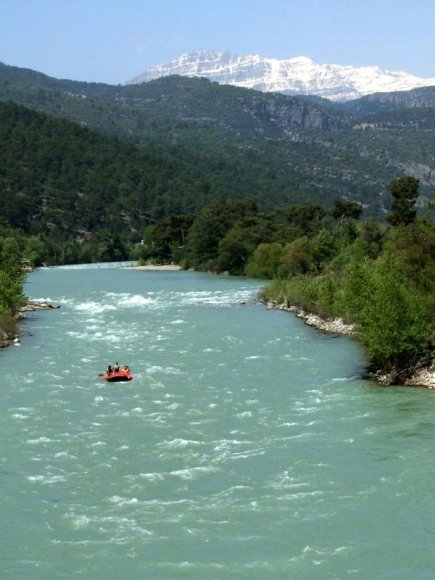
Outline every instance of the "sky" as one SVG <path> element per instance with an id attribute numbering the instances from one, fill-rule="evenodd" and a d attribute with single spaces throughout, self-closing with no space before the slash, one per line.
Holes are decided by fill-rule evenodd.
<path id="1" fill-rule="evenodd" d="M 0 61 L 9 65 L 33 69 L 53 77 L 113 84 L 124 83 L 152 66 L 167 63 L 186 52 L 207 50 L 230 51 L 239 55 L 259 54 L 264 57 L 283 59 L 306 56 L 321 64 L 336 64 L 360 66 L 376 65 L 389 70 L 399 70 L 424 78 L 435 78 L 435 0 L 0 0 Z"/>

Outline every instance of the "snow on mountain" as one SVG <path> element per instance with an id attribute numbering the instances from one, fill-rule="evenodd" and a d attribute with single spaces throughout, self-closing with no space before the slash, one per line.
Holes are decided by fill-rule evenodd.
<path id="1" fill-rule="evenodd" d="M 167 64 L 152 67 L 130 80 L 126 84 L 137 84 L 165 76 L 176 75 L 207 78 L 220 84 L 228 84 L 268 92 L 279 92 L 295 95 L 314 95 L 336 101 L 352 100 L 371 93 L 408 90 L 426 86 L 435 86 L 435 78 L 424 79 L 399 71 L 390 71 L 374 66 L 355 67 L 332 64 L 319 64 L 304 56 L 283 60 L 262 57 L 258 55 L 239 56 L 229 52 L 201 51 L 184 54 Z"/>

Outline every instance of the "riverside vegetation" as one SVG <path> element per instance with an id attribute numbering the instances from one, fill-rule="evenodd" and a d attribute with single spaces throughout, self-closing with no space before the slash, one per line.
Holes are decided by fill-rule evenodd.
<path id="1" fill-rule="evenodd" d="M 417 220 L 415 204 L 418 196 L 419 181 L 415 177 L 405 176 L 391 182 L 392 205 L 383 224 L 370 219 L 358 220 L 363 207 L 356 203 L 337 199 L 331 212 L 319 206 L 290 206 L 271 213 L 260 212 L 253 201 L 235 202 L 206 208 L 197 216 L 168 216 L 147 229 L 141 250 L 142 260 L 175 261 L 187 268 L 242 275 L 273 280 L 262 290 L 262 299 L 270 303 L 298 307 L 326 318 L 342 318 L 346 323 L 355 325 L 357 338 L 366 346 L 370 362 L 369 374 L 386 384 L 406 383 L 417 367 L 430 361 L 433 353 L 435 308 L 435 230 L 430 208 Z"/>
<path id="2" fill-rule="evenodd" d="M 5 238 L 0 238 L 0 347 L 10 344 L 16 335 L 17 317 L 20 310 L 26 302 L 26 300 L 23 290 L 23 285 L 25 278 L 25 273 L 21 259 L 21 251 L 15 237 L 7 237 Z"/>

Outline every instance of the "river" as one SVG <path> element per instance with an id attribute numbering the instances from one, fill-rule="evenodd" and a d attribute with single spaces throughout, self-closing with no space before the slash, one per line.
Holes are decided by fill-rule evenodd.
<path id="1" fill-rule="evenodd" d="M 366 359 L 360 346 L 348 338 L 320 333 L 289 313 L 271 310 L 256 301 L 259 281 L 187 272 L 140 271 L 111 264 L 40 269 L 29 275 L 25 290 L 29 298 L 59 303 L 61 309 L 32 313 L 21 325 L 22 344 L 1 350 L 1 439 L 1 576 L 2 580 L 67 578 L 116 579 L 230 579 L 435 578 L 434 505 L 435 395 L 430 390 L 380 387 L 359 378 Z M 129 383 L 108 383 L 98 376 L 114 360 L 130 365 L 135 379 Z"/>

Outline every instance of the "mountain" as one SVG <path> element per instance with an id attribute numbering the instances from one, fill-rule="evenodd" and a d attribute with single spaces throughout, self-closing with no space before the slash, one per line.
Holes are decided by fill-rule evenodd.
<path id="1" fill-rule="evenodd" d="M 239 56 L 230 52 L 200 51 L 184 54 L 167 64 L 152 67 L 130 80 L 126 84 L 138 84 L 166 76 L 175 75 L 194 77 L 204 77 L 220 84 L 226 84 L 268 92 L 278 92 L 295 95 L 314 95 L 334 101 L 346 101 L 379 92 L 405 91 L 426 86 L 435 86 L 435 78 L 424 79 L 399 71 L 390 71 L 374 66 L 357 67 L 332 64 L 319 64 L 304 56 L 283 60 L 262 57 L 258 55 Z"/>
<path id="2" fill-rule="evenodd" d="M 318 97 L 297 97 L 219 84 L 206 79 L 171 76 L 136 85 L 111 85 L 54 79 L 33 71 L 0 64 L 0 101 L 12 101 L 55 117 L 67 119 L 80 125 L 157 152 L 172 163 L 182 163 L 187 183 L 179 182 L 180 168 L 170 170 L 171 179 L 163 185 L 166 192 L 145 203 L 144 209 L 156 218 L 171 211 L 197 211 L 203 206 L 217 201 L 250 197 L 255 199 L 261 208 L 267 209 L 291 203 L 319 203 L 326 207 L 331 206 L 336 198 L 343 198 L 363 203 L 366 215 L 381 217 L 391 203 L 388 186 L 392 179 L 405 174 L 421 178 L 422 203 L 435 185 L 435 151 L 433 146 L 435 130 L 435 86 L 393 93 L 383 93 L 345 102 L 334 102 Z"/>
<path id="3" fill-rule="evenodd" d="M 338 104 L 340 109 L 349 113 L 355 118 L 360 118 L 375 114 L 390 113 L 394 111 L 401 111 L 413 109 L 421 110 L 435 107 L 435 85 L 433 86 L 404 91 L 380 93 L 365 96 L 359 99 Z"/>

